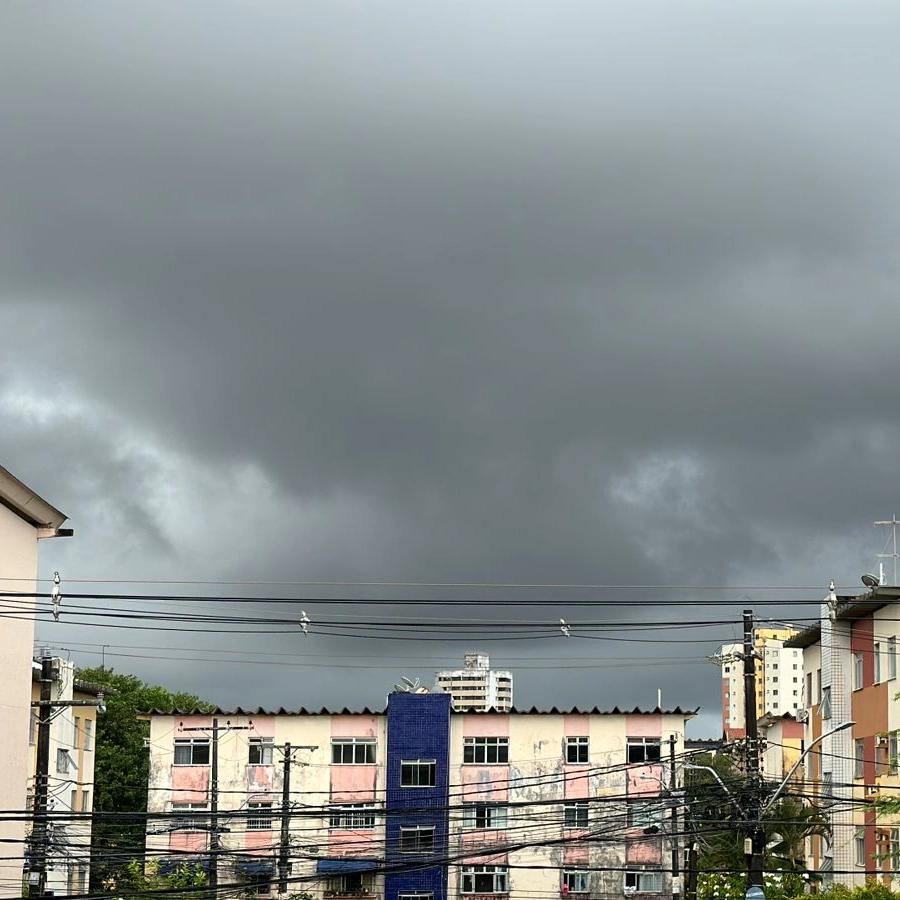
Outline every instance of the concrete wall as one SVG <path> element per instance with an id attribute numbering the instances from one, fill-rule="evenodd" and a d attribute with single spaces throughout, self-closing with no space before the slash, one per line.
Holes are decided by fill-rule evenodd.
<path id="1" fill-rule="evenodd" d="M 292 862 L 290 892 L 309 890 L 316 897 L 340 897 L 344 882 L 337 871 L 344 863 L 374 858 L 376 868 L 388 867 L 388 874 L 366 874 L 362 882 L 372 900 L 385 900 L 403 890 L 433 890 L 436 899 L 459 896 L 461 867 L 468 864 L 509 866 L 509 899 L 560 898 L 564 869 L 589 871 L 591 896 L 622 896 L 625 866 L 654 866 L 664 873 L 662 893 L 670 893 L 668 845 L 662 836 L 626 828 L 626 801 L 655 799 L 669 782 L 668 737 L 675 734 L 677 757 L 683 752 L 684 716 L 653 714 L 565 714 L 447 713 L 447 695 L 391 695 L 392 715 L 361 713 L 218 717 L 219 723 L 254 729 L 223 733 L 219 743 L 220 823 L 231 830 L 221 836 L 221 846 L 230 855 L 245 853 L 273 858 L 280 840 L 278 830 L 283 769 L 279 750 L 271 766 L 247 766 L 248 739 L 258 735 L 271 736 L 276 744 L 317 745 L 317 750 L 296 753 L 292 776 L 290 831 Z M 209 794 L 209 766 L 174 766 L 174 740 L 210 726 L 210 717 L 154 716 L 151 721 L 149 809 L 164 816 L 150 823 L 147 848 L 165 858 L 180 853 L 206 854 L 209 833 L 170 831 L 171 802 L 202 802 Z M 408 821 L 408 798 L 395 782 L 400 758 L 438 759 L 444 767 L 439 788 L 429 797 L 415 793 L 415 815 L 440 819 L 448 841 L 443 857 L 450 862 L 435 883 L 423 884 L 423 869 L 413 879 L 390 875 L 391 863 L 407 864 L 396 852 L 397 829 Z M 329 804 L 373 802 L 380 808 L 373 829 L 329 829 Z M 332 765 L 331 741 L 355 737 L 376 739 L 375 764 Z M 497 737 L 509 739 L 509 763 L 464 763 L 466 737 Z M 465 828 L 464 808 L 472 803 L 507 804 L 507 828 Z M 247 801 L 267 795 L 274 798 L 273 830 L 262 835 L 245 830 Z M 663 760 L 628 766 L 626 752 L 629 737 L 661 743 Z M 589 737 L 588 763 L 566 762 L 566 737 Z M 566 803 L 587 802 L 589 817 L 588 829 L 564 825 Z M 221 863 L 219 886 L 241 881 L 230 862 Z M 586 840 L 593 829 L 604 835 L 601 841 Z M 441 722 L 428 717 L 431 704 Z"/>
<path id="2" fill-rule="evenodd" d="M 3 602 L 6 610 L 17 609 L 24 614 L 22 618 L 4 617 L 0 642 L 0 669 L 3 673 L 3 689 L 0 698 L 0 809 L 25 811 L 27 785 L 34 772 L 29 769 L 28 747 L 31 691 L 31 667 L 34 627 L 33 618 L 33 601 L 8 601 Z M 0 579 L 28 579 L 24 581 L 0 581 L 2 589 L 26 592 L 34 591 L 37 574 L 37 534 L 35 528 L 4 507 L 0 505 Z M 16 896 L 22 891 L 24 844 L 26 829 L 26 820 L 8 821 L 0 821 L 0 840 L 3 850 L 0 861 L 0 896 Z"/>

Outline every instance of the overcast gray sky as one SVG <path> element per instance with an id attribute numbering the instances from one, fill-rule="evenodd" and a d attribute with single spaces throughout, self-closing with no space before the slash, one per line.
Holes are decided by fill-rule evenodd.
<path id="1" fill-rule="evenodd" d="M 699 661 L 739 630 L 739 609 L 761 599 L 818 600 L 831 577 L 854 590 L 884 544 L 873 523 L 897 509 L 899 302 L 898 298 L 900 7 L 894 2 L 376 2 L 4 4 L 0 10 L 0 322 L 0 462 L 71 516 L 76 538 L 43 546 L 42 575 L 113 581 L 101 590 L 165 594 L 189 588 L 117 583 L 126 580 L 495 582 L 696 586 L 694 590 L 193 587 L 191 592 L 411 599 L 553 599 L 555 607 L 310 606 L 311 635 L 172 634 L 42 620 L 38 637 L 91 665 L 105 643 L 108 664 L 236 706 L 378 706 L 400 673 L 423 677 L 477 647 L 515 674 L 518 705 L 655 705 L 658 686 L 667 705 L 703 706 L 702 733 L 718 731 L 718 672 Z M 401 622 L 401 616 L 482 623 L 458 641 L 395 641 L 316 633 L 316 620 Z M 578 629 L 578 621 L 734 620 L 734 625 L 619 633 L 617 642 Z M 504 640 L 503 622 L 548 623 L 534 640 Z M 654 608 L 650 602 L 721 598 L 721 608 Z M 626 609 L 573 607 L 572 598 L 627 600 Z M 811 615 L 811 606 L 757 609 L 784 619 Z M 240 614 L 297 615 L 295 608 L 252 606 Z M 554 628 L 559 615 L 574 623 L 569 640 Z"/>

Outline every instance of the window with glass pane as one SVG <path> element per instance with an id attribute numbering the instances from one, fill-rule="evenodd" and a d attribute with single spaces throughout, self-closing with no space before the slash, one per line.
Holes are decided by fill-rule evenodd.
<path id="1" fill-rule="evenodd" d="M 864 687 L 864 671 L 863 654 L 860 652 L 854 652 L 852 656 L 853 668 L 853 690 L 858 690 Z"/>
<path id="2" fill-rule="evenodd" d="M 424 787 L 434 787 L 436 783 L 436 760 L 401 760 L 401 769 L 400 786 L 405 788 Z"/>
<path id="3" fill-rule="evenodd" d="M 567 763 L 574 764 L 589 763 L 589 737 L 566 737 L 566 759 Z"/>
<path id="4" fill-rule="evenodd" d="M 173 827 L 178 830 L 203 830 L 208 827 L 208 805 L 204 803 L 172 803 Z"/>
<path id="5" fill-rule="evenodd" d="M 897 675 L 897 638 L 894 636 L 888 638 L 887 645 L 887 655 L 888 679 L 895 679 Z"/>
<path id="6" fill-rule="evenodd" d="M 626 871 L 625 876 L 625 887 L 633 892 L 640 893 L 657 893 L 661 892 L 662 886 L 662 877 L 661 870 L 657 869 L 641 868 L 633 868 Z"/>
<path id="7" fill-rule="evenodd" d="M 508 764 L 509 758 L 509 739 L 505 737 L 470 737 L 464 739 L 464 750 L 463 763 L 494 764 Z"/>
<path id="8" fill-rule="evenodd" d="M 342 765 L 370 765 L 375 763 L 376 753 L 376 743 L 374 739 L 351 737 L 332 740 L 332 763 Z"/>
<path id="9" fill-rule="evenodd" d="M 248 806 L 247 829 L 257 831 L 269 830 L 272 828 L 273 818 L 272 814 L 273 802 L 249 802 Z"/>
<path id="10" fill-rule="evenodd" d="M 627 826 L 634 828 L 646 828 L 662 825 L 664 817 L 664 807 L 662 803 L 650 801 L 631 801 L 627 803 L 626 818 Z"/>
<path id="11" fill-rule="evenodd" d="M 568 869 L 563 872 L 562 884 L 567 893 L 587 893 L 589 890 L 589 871 Z"/>
<path id="12" fill-rule="evenodd" d="M 202 739 L 176 739 L 174 749 L 174 765 L 208 765 L 210 760 L 210 739 Z"/>
<path id="13" fill-rule="evenodd" d="M 568 828 L 587 828 L 589 823 L 589 805 L 588 801 L 571 801 L 564 804 L 564 826 Z"/>
<path id="14" fill-rule="evenodd" d="M 249 742 L 248 755 L 248 765 L 273 765 L 274 740 L 271 738 L 251 738 Z"/>
<path id="15" fill-rule="evenodd" d="M 329 828 L 333 830 L 355 830 L 376 828 L 376 807 L 371 804 L 343 804 L 330 809 Z"/>
<path id="16" fill-rule="evenodd" d="M 463 827 L 467 829 L 503 829 L 507 827 L 507 809 L 504 805 L 485 803 L 465 803 L 463 810 Z"/>
<path id="17" fill-rule="evenodd" d="M 865 755 L 864 742 L 861 738 L 854 741 L 854 778 L 860 778 L 864 777 L 865 771 Z"/>
<path id="18" fill-rule="evenodd" d="M 434 852 L 435 832 L 435 826 L 400 826 L 400 853 L 409 853 L 425 854 Z"/>
<path id="19" fill-rule="evenodd" d="M 478 865 L 462 866 L 460 880 L 461 894 L 473 894 L 508 893 L 508 871 L 506 866 Z"/>
<path id="20" fill-rule="evenodd" d="M 627 762 L 631 764 L 650 763 L 661 761 L 661 740 L 658 738 L 651 738 L 643 737 L 641 738 L 627 738 L 626 747 Z"/>

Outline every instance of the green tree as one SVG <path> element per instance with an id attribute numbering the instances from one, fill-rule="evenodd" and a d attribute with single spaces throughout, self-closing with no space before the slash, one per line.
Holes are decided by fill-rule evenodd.
<path id="1" fill-rule="evenodd" d="M 82 680 L 111 688 L 105 698 L 106 711 L 97 717 L 91 862 L 91 890 L 127 881 L 128 866 L 133 860 L 139 869 L 143 869 L 143 850 L 145 838 L 149 758 L 144 742 L 149 736 L 149 722 L 139 719 L 139 713 L 152 709 L 200 709 L 211 711 L 214 706 L 187 692 L 173 692 L 162 686 L 150 685 L 133 675 L 116 673 L 111 669 L 95 667 L 78 670 L 77 675 Z"/>

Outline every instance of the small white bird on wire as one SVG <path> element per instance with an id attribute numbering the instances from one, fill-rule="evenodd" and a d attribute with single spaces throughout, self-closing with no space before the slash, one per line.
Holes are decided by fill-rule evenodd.
<path id="1" fill-rule="evenodd" d="M 564 618 L 559 618 L 559 625 L 561 633 L 568 638 L 570 635 L 570 627 Z"/>
<path id="2" fill-rule="evenodd" d="M 57 570 L 54 574 L 54 583 L 51 592 L 51 599 L 54 619 L 58 622 L 60 613 L 60 606 L 62 598 L 60 590 L 60 577 Z"/>
<path id="3" fill-rule="evenodd" d="M 305 610 L 301 610 L 300 624 L 302 630 L 305 635 L 308 634 L 309 628 L 310 620 Z"/>

